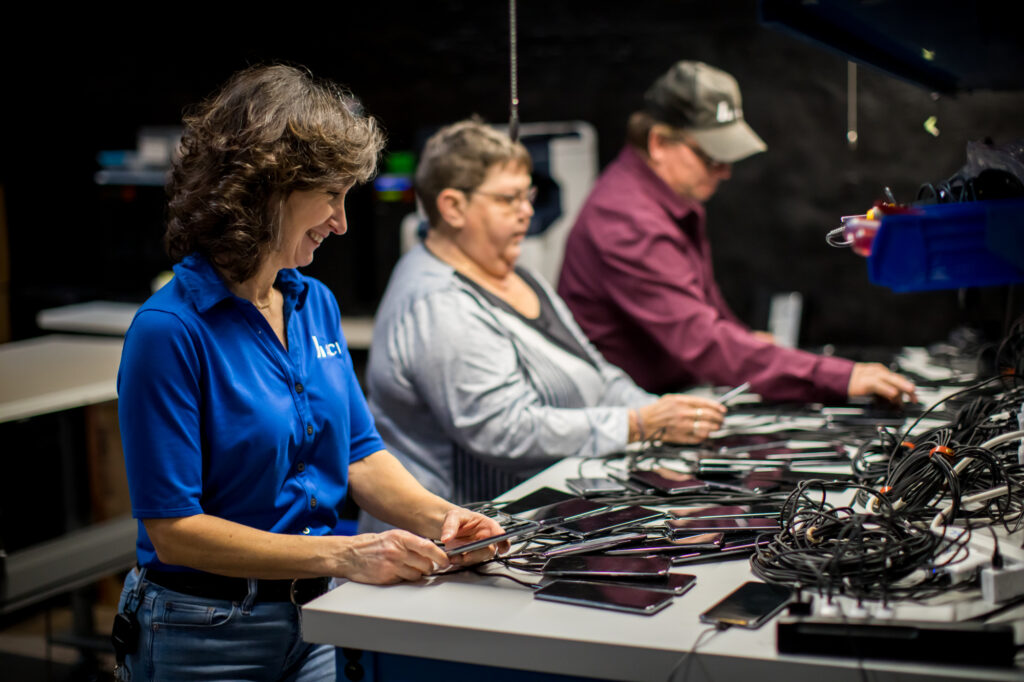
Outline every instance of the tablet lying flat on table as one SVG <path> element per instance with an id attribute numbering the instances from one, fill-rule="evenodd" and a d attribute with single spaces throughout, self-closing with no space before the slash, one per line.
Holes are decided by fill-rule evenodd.
<path id="1" fill-rule="evenodd" d="M 667 577 L 671 564 L 668 558 L 661 557 L 631 557 L 588 555 L 572 555 L 549 558 L 543 568 L 543 574 L 588 579 L 592 577 L 624 579 L 652 580 Z"/>
<path id="2" fill-rule="evenodd" d="M 624 526 L 639 525 L 665 516 L 662 512 L 638 506 L 627 507 L 585 517 L 557 525 L 574 536 L 587 537 Z"/>
<path id="3" fill-rule="evenodd" d="M 600 580 L 595 580 L 588 578 L 584 580 L 570 579 L 574 582 L 589 582 L 601 585 L 612 585 L 630 587 L 639 587 L 656 591 L 670 593 L 676 596 L 681 596 L 696 584 L 696 578 L 693 574 L 670 573 L 663 580 L 638 582 L 632 581 Z M 564 581 L 568 579 L 554 576 L 545 576 L 537 583 L 537 587 L 543 587 L 557 581 Z"/>
<path id="4" fill-rule="evenodd" d="M 651 615 L 665 608 L 672 602 L 673 594 L 644 588 L 565 580 L 558 580 L 535 591 L 534 598 L 544 600 L 643 615 Z"/>

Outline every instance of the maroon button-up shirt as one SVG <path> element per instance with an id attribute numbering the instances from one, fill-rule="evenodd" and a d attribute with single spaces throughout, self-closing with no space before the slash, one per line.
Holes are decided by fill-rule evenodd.
<path id="1" fill-rule="evenodd" d="M 589 338 L 611 363 L 623 368 L 641 387 L 660 394 L 697 383 L 734 386 L 748 380 L 755 391 L 770 400 L 824 400 L 845 398 L 853 362 L 780 347 L 756 338 L 729 309 L 715 281 L 705 227 L 705 210 L 699 202 L 676 195 L 632 148 L 626 147 L 601 175 L 585 203 L 568 238 L 558 291 Z"/>

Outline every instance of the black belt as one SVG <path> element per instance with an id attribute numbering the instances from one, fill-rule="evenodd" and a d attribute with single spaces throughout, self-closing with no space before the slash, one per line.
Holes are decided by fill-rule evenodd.
<path id="1" fill-rule="evenodd" d="M 171 572 L 149 569 L 145 573 L 145 579 L 167 589 L 198 597 L 231 601 L 243 601 L 249 592 L 247 579 L 224 576 L 208 573 L 180 572 Z M 329 588 L 329 577 L 273 580 L 265 579 L 257 579 L 256 594 L 256 601 L 287 602 L 302 605 L 326 593 Z"/>

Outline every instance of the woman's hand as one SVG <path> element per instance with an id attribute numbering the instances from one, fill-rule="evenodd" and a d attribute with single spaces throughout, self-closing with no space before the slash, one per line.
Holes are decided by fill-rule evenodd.
<path id="1" fill-rule="evenodd" d="M 391 530 L 381 533 L 367 533 L 345 538 L 346 544 L 339 561 L 340 565 L 336 574 L 357 582 L 373 584 L 389 584 L 405 581 L 415 581 L 440 569 L 448 566 L 450 562 L 444 551 L 432 541 L 402 530 Z"/>
<path id="2" fill-rule="evenodd" d="M 676 394 L 666 394 L 654 403 L 635 410 L 636 415 L 631 415 L 630 434 L 630 441 L 653 438 L 676 443 L 695 443 L 703 441 L 711 433 L 721 427 L 727 409 L 719 403 L 708 399 Z"/>
<path id="3" fill-rule="evenodd" d="M 493 519 L 460 507 L 455 507 L 447 512 L 443 521 L 440 539 L 449 549 L 505 533 L 503 528 Z M 467 565 L 488 560 L 498 553 L 507 551 L 510 545 L 508 541 L 504 541 L 472 552 L 451 556 L 451 563 L 458 565 Z"/>
<path id="4" fill-rule="evenodd" d="M 895 404 L 901 403 L 905 396 L 911 402 L 916 402 L 916 388 L 913 383 L 901 375 L 891 371 L 881 364 L 877 363 L 856 363 L 851 373 L 848 389 L 848 396 L 877 395 Z"/>

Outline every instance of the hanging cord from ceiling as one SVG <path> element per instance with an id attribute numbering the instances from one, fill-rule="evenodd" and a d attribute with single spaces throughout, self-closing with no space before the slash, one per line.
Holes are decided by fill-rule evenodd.
<path id="1" fill-rule="evenodd" d="M 519 136 L 518 89 L 517 39 L 517 33 L 516 0 L 509 0 L 509 36 L 510 58 L 510 112 L 509 135 L 513 142 L 517 141 Z"/>

